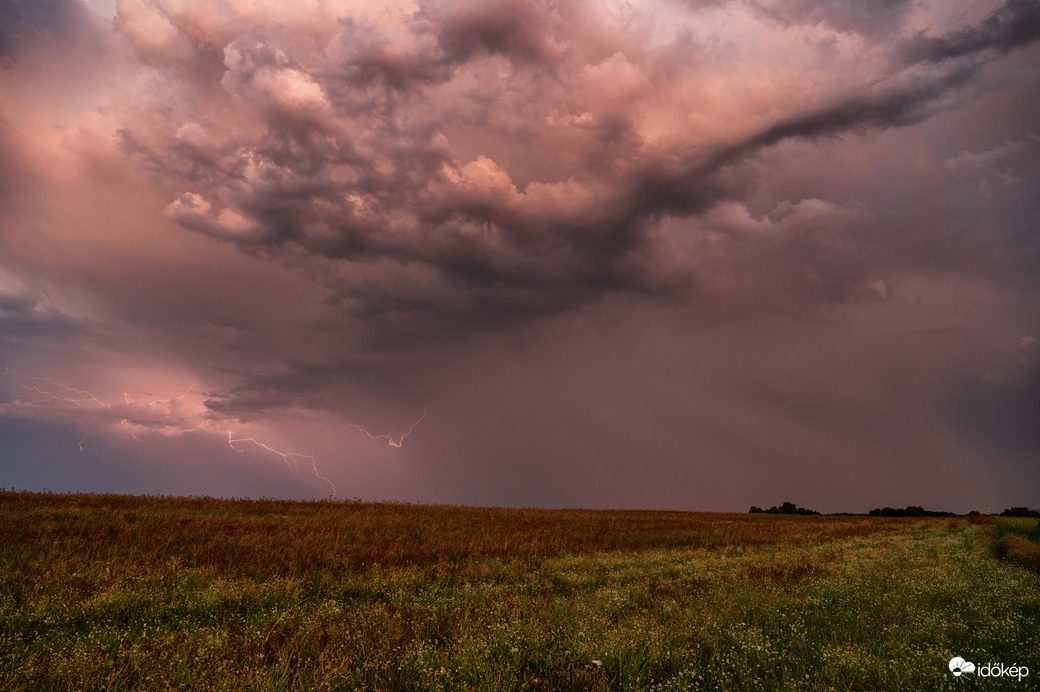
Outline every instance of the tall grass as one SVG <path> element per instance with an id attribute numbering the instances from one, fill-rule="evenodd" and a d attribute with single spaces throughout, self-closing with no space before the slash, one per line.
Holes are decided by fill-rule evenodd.
<path id="1" fill-rule="evenodd" d="M 947 519 L 886 519 L 640 512 L 518 510 L 358 503 L 309 503 L 7 493 L 0 495 L 0 689 L 82 689 L 681 690 L 690 689 L 919 690 L 956 688 L 945 665 L 952 656 L 1033 666 L 1040 623 L 1040 576 L 994 556 L 988 526 Z"/>
<path id="2" fill-rule="evenodd" d="M 994 540 L 994 547 L 998 556 L 1012 560 L 1040 574 L 1040 521 L 1035 518 L 1023 518 L 993 517 L 991 535 Z"/>
<path id="3" fill-rule="evenodd" d="M 161 561 L 188 567 L 208 567 L 223 575 L 299 575 L 336 568 L 365 569 L 375 565 L 421 565 L 496 556 L 540 556 L 601 550 L 635 550 L 663 547 L 713 547 L 815 542 L 835 537 L 889 531 L 908 524 L 905 520 L 878 521 L 859 518 L 779 518 L 756 515 L 677 512 L 513 509 L 384 503 L 223 500 L 208 498 L 144 498 L 131 496 L 0 493 L 0 537 L 20 559 L 46 562 L 51 571 L 73 558 L 131 567 Z"/>

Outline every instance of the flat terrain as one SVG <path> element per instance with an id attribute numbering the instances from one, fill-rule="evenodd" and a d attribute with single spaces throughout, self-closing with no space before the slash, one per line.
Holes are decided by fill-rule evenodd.
<path id="1" fill-rule="evenodd" d="M 1026 681 L 976 679 L 967 683 L 980 689 L 1034 689 L 1040 674 L 1040 564 L 1035 520 L 898 519 L 659 512 L 517 510 L 395 504 L 213 500 L 0 492 L 0 689 L 48 689 L 687 690 L 909 690 L 966 689 L 946 668 L 951 657 L 1030 667 Z"/>

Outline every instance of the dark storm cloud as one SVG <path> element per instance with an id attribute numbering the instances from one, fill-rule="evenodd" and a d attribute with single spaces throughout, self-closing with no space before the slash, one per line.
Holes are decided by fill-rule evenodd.
<path id="1" fill-rule="evenodd" d="M 816 111 L 780 122 L 722 155 L 720 161 L 739 157 L 792 137 L 805 138 L 827 137 L 864 128 L 884 129 L 910 125 L 934 115 L 934 106 L 950 93 L 977 80 L 985 62 L 974 62 L 957 66 L 937 74 L 895 75 L 888 80 Z M 977 26 L 954 31 L 942 37 L 928 38 L 920 34 L 903 46 L 902 53 L 910 66 L 968 56 L 992 49 L 1002 53 L 1026 46 L 1040 38 L 1040 4 L 1034 0 L 1010 0 L 1005 5 L 987 17 Z M 906 3 L 885 1 L 885 5 L 902 6 Z"/>
<path id="2" fill-rule="evenodd" d="M 909 337 L 939 335 L 962 332 L 966 330 L 970 327 L 969 323 L 963 320 L 954 320 L 946 323 L 934 325 L 904 331 L 897 333 L 901 336 L 905 336 Z"/>
<path id="3" fill-rule="evenodd" d="M 996 499 L 1037 486 L 1023 460 L 1036 446 L 1025 425 L 1036 409 L 1031 378 L 1008 365 L 1036 332 L 1036 201 L 1028 183 L 1037 178 L 1034 4 L 986 5 L 786 0 L 681 3 L 433 2 L 390 7 L 340 0 L 298 4 L 239 0 L 123 0 L 91 50 L 75 45 L 61 12 L 92 11 L 87 4 L 4 5 L 19 37 L 0 77 L 0 255 L 0 396 L 3 471 L 22 485 L 63 472 L 70 488 L 101 477 L 100 489 L 327 494 L 327 486 L 304 463 L 311 453 L 353 495 L 439 501 L 738 509 L 790 499 L 824 510 L 944 502 L 969 510 L 976 489 L 949 485 L 991 464 L 1008 473 L 987 495 Z M 977 384 L 950 413 L 951 381 Z M 385 443 L 399 437 L 429 411 L 403 450 Z M 39 473 L 13 466 L 33 456 L 50 459 Z M 256 467 L 269 481 L 242 484 Z"/>
<path id="4" fill-rule="evenodd" d="M 551 5 L 547 3 L 483 2 L 433 2 L 424 4 L 406 23 L 406 31 L 388 32 L 374 23 L 342 19 L 343 30 L 330 46 L 336 69 L 342 70 L 349 83 L 364 86 L 377 82 L 395 90 L 410 91 L 426 85 L 442 83 L 451 79 L 455 68 L 474 59 L 491 56 L 501 56 L 511 61 L 541 69 L 549 68 L 563 57 L 566 30 L 562 25 L 561 10 L 565 14 L 570 3 Z"/>
<path id="5" fill-rule="evenodd" d="M 76 320 L 54 308 L 48 308 L 41 304 L 44 297 L 40 291 L 28 289 L 16 280 L 7 279 L 15 276 L 0 265 L 0 345 L 27 342 L 41 343 L 51 339 L 67 338 L 88 333 L 89 327 L 85 322 Z"/>
<path id="6" fill-rule="evenodd" d="M 942 100 L 977 77 L 982 66 L 971 64 L 934 75 L 916 76 L 910 79 L 891 80 L 896 84 L 884 83 L 808 112 L 782 121 L 732 146 L 720 148 L 716 153 L 683 161 L 656 161 L 635 175 L 630 196 L 624 201 L 626 223 L 621 224 L 625 232 L 635 233 L 638 220 L 663 213 L 683 215 L 700 215 L 723 200 L 744 197 L 753 185 L 741 181 L 727 169 L 765 149 L 790 139 L 813 140 L 869 130 L 879 131 L 911 125 L 930 117 Z"/>
<path id="7" fill-rule="evenodd" d="M 858 94 L 812 113 L 776 124 L 744 145 L 749 150 L 771 145 L 790 138 L 807 138 L 830 137 L 847 132 L 868 128 L 880 130 L 896 127 L 903 127 L 920 121 L 932 115 L 931 107 L 952 91 L 969 83 L 978 75 L 980 67 L 976 64 L 947 72 L 936 78 L 917 79 L 909 85 L 879 90 L 879 93 Z"/>
<path id="8" fill-rule="evenodd" d="M 274 411 L 288 411 L 294 408 L 321 409 L 339 406 L 357 392 L 357 382 L 364 381 L 366 374 L 372 369 L 373 363 L 349 363 L 340 360 L 335 362 L 315 363 L 290 362 L 278 373 L 235 372 L 242 384 L 211 396 L 205 402 L 206 408 L 219 414 L 235 416 L 238 420 L 247 421 Z"/>
<path id="9" fill-rule="evenodd" d="M 930 37 L 920 33 L 904 46 L 903 53 L 909 62 L 937 62 L 991 50 L 1002 54 L 1029 44 L 1040 38 L 1040 4 L 1034 0 L 1009 0 L 1004 5 L 989 15 L 978 25 L 954 31 L 939 37 Z"/>
<path id="10" fill-rule="evenodd" d="M 523 183 L 492 158 L 461 159 L 442 131 L 451 118 L 495 134 L 508 132 L 510 114 L 484 100 L 479 90 L 489 69 L 505 70 L 533 113 L 553 118 L 547 97 L 581 83 L 590 64 L 566 29 L 567 4 L 428 4 L 392 29 L 366 21 L 344 20 L 323 64 L 317 64 L 313 45 L 259 30 L 239 36 L 224 49 L 224 89 L 264 123 L 262 131 L 231 144 L 220 123 L 188 122 L 149 152 L 154 170 L 181 171 L 190 189 L 167 207 L 168 216 L 187 228 L 236 244 L 247 253 L 276 259 L 320 280 L 333 305 L 367 320 L 374 335 L 395 335 L 410 324 L 414 334 L 464 334 L 513 325 L 590 305 L 613 293 L 678 298 L 697 288 L 697 274 L 669 265 L 668 251 L 653 234 L 665 215 L 697 217 L 726 200 L 741 200 L 753 192 L 760 176 L 742 162 L 789 139 L 812 140 L 913 125 L 940 111 L 949 97 L 977 81 L 985 63 L 979 60 L 943 68 L 910 68 L 779 121 L 730 145 L 700 143 L 669 150 L 648 144 L 632 127 L 630 103 L 615 113 L 593 113 L 589 126 L 571 126 L 558 137 L 601 139 L 603 155 L 575 168 L 567 181 Z M 978 25 L 936 40 L 944 46 L 967 45 L 961 55 L 999 44 L 1009 49 L 1029 41 L 1034 5 L 1011 3 Z M 829 3 L 816 8 L 792 1 L 773 8 L 796 21 L 825 21 L 839 28 L 856 25 L 869 14 L 847 3 Z M 553 160 L 546 138 L 555 135 L 543 122 L 527 132 L 535 161 L 544 166 Z M 906 2 L 884 2 L 876 9 L 893 18 L 906 12 Z M 909 52 L 927 63 L 938 53 Z M 819 295 L 850 296 L 848 287 Z"/>
<path id="11" fill-rule="evenodd" d="M 1020 379 L 1008 382 L 975 380 L 964 383 L 952 401 L 957 421 L 977 439 L 1015 460 L 1015 465 L 1035 473 L 1037 457 L 1040 453 L 1040 430 L 1036 423 L 1040 418 L 1040 370 L 1034 367 Z"/>
<path id="12" fill-rule="evenodd" d="M 19 41 L 29 40 L 43 32 L 62 33 L 74 27 L 77 20 L 85 18 L 85 10 L 79 0 L 5 0 L 0 5 L 0 59 L 0 65 L 13 54 Z"/>
<path id="13" fill-rule="evenodd" d="M 55 312 L 48 313 L 34 310 L 17 301 L 11 302 L 0 296 L 0 343 L 20 343 L 59 338 L 68 338 L 85 332 L 84 327 L 65 315 Z"/>
<path id="14" fill-rule="evenodd" d="M 912 5 L 914 0 L 777 0 L 779 1 L 762 3 L 761 7 L 772 16 L 785 23 L 817 24 L 822 23 L 830 26 L 839 31 L 852 31 L 869 34 L 892 29 L 898 25 Z"/>
<path id="15" fill-rule="evenodd" d="M 395 90 L 412 90 L 428 84 L 442 83 L 450 79 L 452 62 L 437 43 L 434 36 L 402 32 L 396 37 L 386 36 L 377 25 L 345 18 L 341 23 L 343 28 L 340 34 L 330 47 L 345 80 L 351 85 L 368 86 L 378 81 Z"/>
<path id="16" fill-rule="evenodd" d="M 281 262 L 320 284 L 324 299 L 347 315 L 369 351 L 396 355 L 451 339 L 522 327 L 538 319 L 570 313 L 617 294 L 681 301 L 714 280 L 678 260 L 657 231 L 667 218 L 700 218 L 723 203 L 744 201 L 759 187 L 764 173 L 752 164 L 759 154 L 791 139 L 805 142 L 911 126 L 942 110 L 949 98 L 977 81 L 985 65 L 979 60 L 938 67 L 910 67 L 866 86 L 852 86 L 810 108 L 782 117 L 733 143 L 681 142 L 673 148 L 650 145 L 633 126 L 638 97 L 619 96 L 620 107 L 603 95 L 637 74 L 647 74 L 676 47 L 632 50 L 633 60 L 587 55 L 563 18 L 571 8 L 537 3 L 509 4 L 508 8 L 452 3 L 426 6 L 393 27 L 366 20 L 344 19 L 323 58 L 314 41 L 262 26 L 240 33 L 223 47 L 224 72 L 215 99 L 238 114 L 228 123 L 204 113 L 168 126 L 159 140 L 140 125 L 122 130 L 123 148 L 157 175 L 182 177 L 185 192 L 167 206 L 166 214 L 184 227 L 233 244 L 249 255 Z M 731 235 L 721 242 L 745 284 L 757 287 L 766 303 L 785 290 L 790 301 L 827 304 L 890 300 L 893 289 L 877 275 L 886 259 L 869 242 L 835 241 L 833 227 L 807 207 L 769 229 L 791 228 L 767 243 Z M 238 371 L 239 383 L 205 404 L 216 414 L 255 420 L 273 411 L 341 406 L 367 378 L 386 385 L 391 378 L 387 364 L 326 357 L 304 360 L 286 352 L 275 371 Z M 508 164 L 488 156 L 461 155 L 444 130 L 454 123 L 494 137 L 529 141 L 529 157 L 546 182 L 519 179 Z M 848 3 L 810 6 L 793 1 L 782 8 L 790 21 L 873 31 L 864 14 Z M 588 91 L 589 110 L 566 127 L 545 124 L 558 118 L 551 101 L 586 85 L 590 67 L 614 69 L 603 86 Z M 579 159 L 564 179 L 553 179 L 550 137 L 595 143 L 597 158 Z M 504 75 L 524 112 L 518 127 L 507 104 L 494 103 L 497 75 Z M 907 3 L 883 3 L 884 23 L 906 12 Z"/>
<path id="17" fill-rule="evenodd" d="M 693 9 L 704 9 L 730 4 L 746 4 L 774 21 L 786 26 L 823 24 L 839 31 L 874 35 L 897 27 L 914 4 L 914 0 L 683 0 L 683 4 Z"/>
<path id="18" fill-rule="evenodd" d="M 11 68 L 19 58 L 18 52 L 36 50 L 39 45 L 55 40 L 63 44 L 63 49 L 73 49 L 81 52 L 89 59 L 100 58 L 105 28 L 81 0 L 4 0 L 0 5 L 0 68 Z"/>
<path id="19" fill-rule="evenodd" d="M 561 10 L 565 11 L 569 2 L 556 3 L 536 2 L 520 3 L 496 0 L 491 2 L 459 2 L 431 3 L 422 7 L 416 18 L 420 24 L 428 22 L 433 25 L 438 44 L 454 62 L 461 62 L 480 54 L 501 55 L 520 62 L 543 64 L 560 53 L 552 44 L 554 24 L 558 22 Z"/>

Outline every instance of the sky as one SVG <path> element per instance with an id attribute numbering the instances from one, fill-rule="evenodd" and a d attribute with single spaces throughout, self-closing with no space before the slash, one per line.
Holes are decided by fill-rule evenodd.
<path id="1" fill-rule="evenodd" d="M 0 486 L 34 490 L 380 500 L 486 505 L 739 511 L 791 501 L 826 513 L 912 505 L 958 512 L 1040 505 L 1040 3 L 1035 0 L 437 0 L 378 2 L 331 0 L 0 0 Z"/>

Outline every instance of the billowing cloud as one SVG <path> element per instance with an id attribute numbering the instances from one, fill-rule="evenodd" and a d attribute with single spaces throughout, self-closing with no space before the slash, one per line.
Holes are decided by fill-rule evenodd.
<path id="1" fill-rule="evenodd" d="M 948 453 L 970 403 L 950 407 L 951 397 L 980 400 L 994 362 L 1038 327 L 1028 316 L 1039 286 L 1034 202 L 1025 183 L 1038 175 L 1036 139 L 1038 4 L 1028 0 L 931 6 L 903 1 L 722 0 L 703 2 L 404 2 L 388 7 L 341 1 L 301 5 L 231 0 L 120 0 L 112 17 L 79 2 L 12 5 L 2 10 L 0 93 L 0 352 L 7 375 L 0 413 L 4 419 L 155 439 L 180 439 L 238 454 L 228 433 L 296 450 L 302 438 L 343 459 L 375 454 L 357 428 L 406 431 L 428 404 L 448 395 L 437 416 L 475 409 L 496 368 L 521 368 L 523 377 L 502 379 L 524 401 L 545 398 L 563 422 L 548 424 L 526 403 L 511 420 L 537 419 L 555 432 L 542 443 L 524 442 L 529 455 L 562 456 L 568 428 L 615 439 L 618 425 L 582 424 L 612 416 L 532 375 L 540 366 L 527 352 L 559 365 L 650 320 L 671 323 L 657 349 L 627 348 L 685 372 L 690 391 L 660 393 L 676 409 L 731 411 L 712 431 L 654 430 L 674 442 L 654 451 L 678 462 L 682 446 L 747 467 L 790 422 L 799 433 L 777 444 L 779 464 L 795 464 L 799 445 L 885 467 L 889 460 Z M 829 344 L 819 325 L 886 335 L 870 357 L 849 341 L 836 345 L 871 376 L 835 371 L 830 385 L 811 375 Z M 714 380 L 716 370 L 743 378 L 731 351 L 805 376 L 725 387 Z M 888 408 L 906 377 L 918 383 L 916 414 L 905 430 Z M 413 492 L 423 475 L 411 467 L 371 483 L 389 494 Z M 743 339 L 774 339 L 802 354 L 790 361 L 744 350 Z M 623 478 L 647 449 L 633 435 L 611 458 Z M 476 434 L 460 423 L 433 468 L 456 469 L 448 460 Z M 97 394 L 95 403 L 61 401 L 31 378 Z M 674 339 L 719 365 L 686 368 L 664 343 Z M 1008 307 L 995 318 L 947 298 L 980 296 Z M 481 457 L 517 433 L 487 420 Z M 914 371 L 919 349 L 940 340 L 937 373 Z M 661 382 L 657 368 L 619 357 L 618 365 Z M 136 403 L 162 401 L 197 383 L 177 407 Z M 779 314 L 804 327 L 792 334 L 772 322 Z M 1002 385 L 1010 392 L 1029 374 L 1015 370 Z M 473 472 L 476 452 L 459 452 L 461 466 Z M 697 347 L 697 328 L 723 330 Z M 366 465 L 341 460 L 343 478 Z M 1031 400 L 1008 393 L 1011 408 Z"/>
<path id="2" fill-rule="evenodd" d="M 1040 38 L 1040 7 L 1029 0 L 1010 0 L 987 16 L 978 25 L 961 28 L 941 36 L 930 36 L 923 32 L 916 34 L 904 48 L 908 60 L 937 62 L 967 56 L 985 51 L 1005 53 L 1029 44 Z"/>

